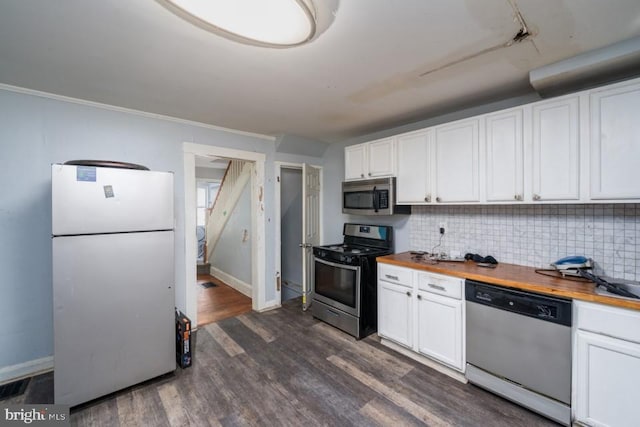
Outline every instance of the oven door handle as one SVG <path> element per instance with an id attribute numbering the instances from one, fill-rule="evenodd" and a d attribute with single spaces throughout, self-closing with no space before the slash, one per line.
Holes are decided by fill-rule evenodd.
<path id="1" fill-rule="evenodd" d="M 352 266 L 344 264 L 327 261 L 317 257 L 314 257 L 315 261 L 330 266 L 338 268 L 342 268 L 357 271 L 358 271 L 362 268 L 359 266 Z"/>

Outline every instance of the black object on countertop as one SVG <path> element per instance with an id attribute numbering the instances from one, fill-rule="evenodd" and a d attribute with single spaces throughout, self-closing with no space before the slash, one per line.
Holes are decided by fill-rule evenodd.
<path id="1" fill-rule="evenodd" d="M 599 277 L 588 272 L 583 269 L 578 269 L 579 274 L 583 277 L 592 281 L 598 286 L 605 288 L 610 293 L 622 296 L 629 298 L 640 299 L 639 296 L 619 286 L 618 284 L 609 282 Z"/>
<path id="2" fill-rule="evenodd" d="M 466 261 L 467 260 L 471 260 L 477 263 L 490 264 L 498 264 L 498 261 L 492 256 L 491 255 L 484 257 L 478 254 L 467 253 L 464 257 Z"/>

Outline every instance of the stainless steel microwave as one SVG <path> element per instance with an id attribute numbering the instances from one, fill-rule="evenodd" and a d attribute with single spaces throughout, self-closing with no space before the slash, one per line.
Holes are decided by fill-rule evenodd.
<path id="1" fill-rule="evenodd" d="M 382 178 L 354 181 L 346 181 L 342 183 L 342 212 L 346 214 L 365 215 L 382 215 L 407 214 L 411 212 L 411 206 L 395 206 L 395 177 L 388 177 Z"/>

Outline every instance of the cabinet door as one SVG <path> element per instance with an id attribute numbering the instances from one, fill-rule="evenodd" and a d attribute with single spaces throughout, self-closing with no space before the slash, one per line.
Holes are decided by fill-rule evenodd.
<path id="1" fill-rule="evenodd" d="M 610 199 L 640 199 L 640 131 L 640 121 L 637 116 L 640 109 L 640 84 L 636 83 L 608 90 L 596 91 L 591 94 L 591 169 L 590 198 L 595 199 L 605 200 Z"/>
<path id="2" fill-rule="evenodd" d="M 410 348 L 412 347 L 412 289 L 404 286 L 393 284 L 383 281 L 378 281 L 378 334 L 382 337 L 384 337 Z"/>
<path id="3" fill-rule="evenodd" d="M 430 146 L 433 134 L 432 130 L 428 130 L 398 137 L 397 144 L 398 161 L 397 166 L 396 193 L 397 203 L 403 203 L 407 204 L 431 202 L 430 174 L 431 170 L 430 165 L 431 158 L 430 153 Z"/>
<path id="4" fill-rule="evenodd" d="M 640 382 L 640 344 L 630 342 L 606 336 L 578 330 L 576 338 L 576 368 L 575 416 L 576 420 L 590 425 L 609 426 L 637 426 L 639 418 L 637 406 L 640 399 L 640 392 L 638 386 Z"/>
<path id="5" fill-rule="evenodd" d="M 422 291 L 418 291 L 418 301 L 417 305 L 418 319 L 417 331 L 418 335 L 418 351 L 459 370 L 463 370 L 462 349 L 462 301 L 456 300 Z"/>
<path id="6" fill-rule="evenodd" d="M 487 164 L 486 175 L 486 201 L 498 202 L 523 201 L 523 137 L 522 108 L 502 113 L 486 116 L 486 160 Z"/>
<path id="7" fill-rule="evenodd" d="M 479 202 L 479 125 L 478 118 L 436 128 L 435 146 L 436 166 L 436 202 Z"/>
<path id="8" fill-rule="evenodd" d="M 393 176 L 395 173 L 395 150 L 394 137 L 368 143 L 368 171 L 367 176 L 370 177 Z"/>
<path id="9" fill-rule="evenodd" d="M 366 144 L 360 144 L 356 145 L 345 147 L 345 179 L 347 180 L 362 179 L 366 177 Z"/>
<path id="10" fill-rule="evenodd" d="M 579 97 L 571 97 L 553 101 L 537 103 L 533 107 L 533 200 L 552 200 L 556 201 L 569 200 L 579 200 L 579 164 L 580 160 L 579 151 Z"/>

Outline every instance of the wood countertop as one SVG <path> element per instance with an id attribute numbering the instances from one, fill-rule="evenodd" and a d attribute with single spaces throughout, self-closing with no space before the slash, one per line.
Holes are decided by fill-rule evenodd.
<path id="1" fill-rule="evenodd" d="M 460 262 L 451 262 L 439 261 L 435 263 L 427 259 L 421 260 L 413 257 L 409 252 L 405 252 L 376 258 L 378 262 L 388 264 L 468 279 L 476 280 L 481 282 L 535 292 L 547 295 L 600 303 L 625 308 L 640 310 L 640 300 L 637 301 L 600 295 L 595 292 L 595 284 L 588 282 L 579 282 L 542 275 L 535 272 L 535 268 L 511 264 L 499 263 L 495 269 L 479 267 L 472 261 Z"/>

